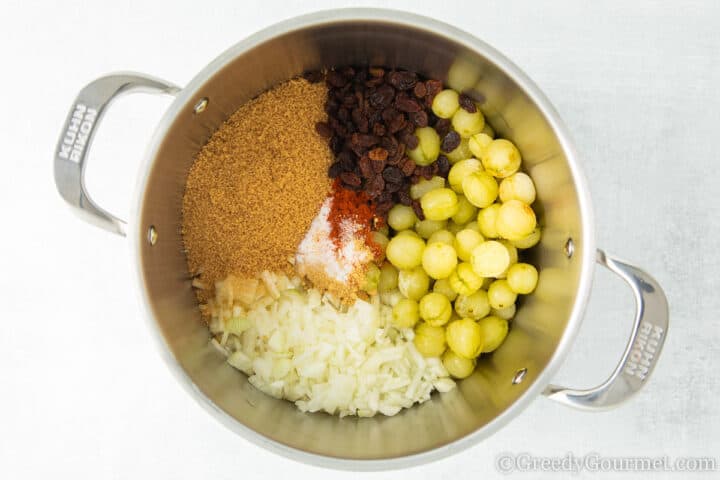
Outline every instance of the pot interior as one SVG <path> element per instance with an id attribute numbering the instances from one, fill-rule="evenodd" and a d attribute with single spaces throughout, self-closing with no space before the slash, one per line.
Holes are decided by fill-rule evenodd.
<path id="1" fill-rule="evenodd" d="M 228 423 L 239 432 L 254 432 L 279 444 L 315 454 L 345 459 L 386 459 L 421 453 L 449 444 L 474 432 L 478 439 L 493 430 L 489 424 L 516 403 L 537 382 L 566 333 L 571 336 L 578 322 L 571 324 L 583 269 L 583 251 L 588 240 L 582 224 L 581 200 L 563 139 L 557 134 L 545 106 L 540 106 L 519 83 L 525 78 L 490 49 L 470 37 L 434 24 L 403 20 L 388 18 L 301 21 L 271 28 L 235 46 L 207 68 L 176 100 L 158 133 L 160 140 L 150 153 L 147 175 L 140 199 L 136 232 L 145 297 L 166 345 L 195 388 L 231 419 Z M 231 113 L 245 102 L 274 85 L 307 70 L 345 64 L 389 66 L 413 70 L 485 99 L 481 108 L 498 135 L 513 140 L 523 155 L 525 169 L 536 183 L 538 220 L 543 227 L 542 241 L 530 254 L 532 262 L 539 266 L 540 278 L 536 292 L 522 300 L 506 341 L 497 351 L 482 360 L 474 374 L 450 393 L 433 395 L 432 400 L 391 417 L 378 416 L 369 419 L 345 418 L 299 412 L 291 403 L 267 397 L 248 383 L 245 375 L 226 364 L 223 357 L 209 345 L 209 334 L 200 317 L 187 269 L 180 230 L 182 197 L 187 173 L 198 150 Z M 157 243 L 152 247 L 146 237 L 151 224 L 158 231 Z M 202 113 L 193 113 L 193 106 L 202 98 L 210 100 Z M 570 237 L 574 243 L 574 255 L 569 259 L 564 248 Z M 527 371 L 521 382 L 513 383 L 519 371 Z"/>

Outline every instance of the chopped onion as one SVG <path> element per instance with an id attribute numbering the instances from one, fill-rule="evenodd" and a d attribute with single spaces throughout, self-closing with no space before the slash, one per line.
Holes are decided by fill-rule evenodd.
<path id="1" fill-rule="evenodd" d="M 428 400 L 433 390 L 446 392 L 455 386 L 439 359 L 422 357 L 412 342 L 412 329 L 398 330 L 391 326 L 391 308 L 374 298 L 371 302 L 359 300 L 342 311 L 335 307 L 336 300 L 313 289 L 306 291 L 299 287 L 299 282 L 265 271 L 261 276 L 265 289 L 258 289 L 258 297 L 253 302 L 231 290 L 238 282 L 217 282 L 216 299 L 210 303 L 212 329 L 223 341 L 215 346 L 228 353 L 228 363 L 249 376 L 250 383 L 268 395 L 293 401 L 300 410 L 312 412 L 321 411 L 341 416 L 354 415 L 368 417 L 376 414 L 395 415 L 402 409 Z"/>

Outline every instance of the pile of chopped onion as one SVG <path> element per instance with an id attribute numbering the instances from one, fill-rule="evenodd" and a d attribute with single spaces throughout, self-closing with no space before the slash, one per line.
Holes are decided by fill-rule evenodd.
<path id="1" fill-rule="evenodd" d="M 210 328 L 217 337 L 213 342 L 228 356 L 227 363 L 249 375 L 249 382 L 260 390 L 274 397 L 287 399 L 295 403 L 300 410 L 314 412 L 321 411 L 342 416 L 355 415 L 368 417 L 377 414 L 394 415 L 402 409 L 428 400 L 433 389 L 442 392 L 450 391 L 455 384 L 438 358 L 425 358 L 416 349 L 412 341 L 413 329 L 399 330 L 391 326 L 391 308 L 381 304 L 376 296 L 369 302 L 358 300 L 350 307 L 341 307 L 330 297 L 314 289 L 304 290 L 298 280 L 265 272 L 261 277 L 262 281 L 241 279 L 231 276 L 216 285 L 216 297 L 207 305 L 211 317 Z"/>

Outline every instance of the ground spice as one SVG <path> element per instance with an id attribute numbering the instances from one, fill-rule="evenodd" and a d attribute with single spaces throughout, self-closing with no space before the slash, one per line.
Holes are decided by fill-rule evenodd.
<path id="1" fill-rule="evenodd" d="M 376 244 L 373 237 L 371 228 L 375 213 L 375 208 L 371 204 L 370 199 L 366 192 L 348 190 L 343 187 L 340 180 L 336 179 L 333 183 L 331 208 L 328 217 L 331 227 L 330 237 L 337 249 L 342 248 L 341 244 L 343 236 L 342 226 L 344 220 L 350 220 L 360 228 L 355 234 L 372 250 L 376 257 L 380 257 L 383 248 Z"/>
<path id="2" fill-rule="evenodd" d="M 327 92 L 326 86 L 321 83 L 312 84 L 302 79 L 294 79 L 277 86 L 239 108 L 212 136 L 199 153 L 189 173 L 183 200 L 183 222 L 182 229 L 189 270 L 194 275 L 199 275 L 200 283 L 209 287 L 231 273 L 240 276 L 255 277 L 264 270 L 292 272 L 290 261 L 329 191 L 330 183 L 326 172 L 334 157 L 326 141 L 315 131 L 315 124 L 327 118 L 323 108 Z M 199 291 L 200 302 L 206 301 L 211 291 Z"/>
<path id="3" fill-rule="evenodd" d="M 353 303 L 364 283 L 369 264 L 376 258 L 377 253 L 367 245 L 362 231 L 364 226 L 357 223 L 351 215 L 337 219 L 331 223 L 330 214 L 336 200 L 335 196 L 330 196 L 325 201 L 298 248 L 296 259 L 297 273 L 321 291 L 329 292 L 342 302 Z M 336 226 L 340 227 L 333 238 L 333 230 Z"/>

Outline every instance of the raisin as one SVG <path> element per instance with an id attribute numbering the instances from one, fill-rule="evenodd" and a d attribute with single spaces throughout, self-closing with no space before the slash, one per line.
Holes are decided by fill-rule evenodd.
<path id="1" fill-rule="evenodd" d="M 434 97 L 428 95 L 424 98 L 423 102 L 426 109 L 431 110 Z"/>
<path id="2" fill-rule="evenodd" d="M 380 123 L 375 123 L 373 126 L 373 134 L 380 137 L 384 136 L 387 133 L 385 125 L 384 125 Z M 367 120 L 364 121 L 367 123 Z"/>
<path id="3" fill-rule="evenodd" d="M 387 164 L 388 163 L 384 160 L 371 160 L 371 166 L 374 173 L 381 173 L 384 169 Z"/>
<path id="4" fill-rule="evenodd" d="M 343 171 L 342 167 L 339 162 L 335 162 L 329 167 L 328 172 L 328 176 L 332 179 L 334 179 L 338 177 Z"/>
<path id="5" fill-rule="evenodd" d="M 338 162 L 342 168 L 344 172 L 349 172 L 353 170 L 355 165 L 355 160 L 353 154 L 349 152 L 343 151 L 338 157 Z"/>
<path id="6" fill-rule="evenodd" d="M 385 202 L 392 201 L 392 193 L 385 191 L 384 191 L 377 197 L 377 201 L 380 203 L 381 202 Z"/>
<path id="7" fill-rule="evenodd" d="M 448 159 L 445 155 L 440 155 L 435 163 L 438 168 L 438 174 L 444 177 L 446 177 L 449 172 L 450 168 L 450 164 Z"/>
<path id="8" fill-rule="evenodd" d="M 411 89 L 415 86 L 417 81 L 417 77 L 415 73 L 410 72 L 406 71 L 394 71 L 389 73 L 388 72 L 386 79 L 387 83 L 399 90 L 407 90 Z"/>
<path id="9" fill-rule="evenodd" d="M 411 135 L 406 135 L 404 138 L 404 143 L 406 144 L 406 148 L 413 150 L 418 147 L 419 143 L 419 139 L 413 134 L 409 134 Z"/>
<path id="10" fill-rule="evenodd" d="M 368 70 L 370 75 L 373 77 L 377 78 L 382 77 L 385 75 L 385 71 L 383 68 L 379 67 L 370 67 Z"/>
<path id="11" fill-rule="evenodd" d="M 338 107 L 339 109 L 339 104 L 336 100 L 328 99 L 325 104 L 324 109 L 326 113 L 330 116 L 332 116 L 336 114 Z"/>
<path id="12" fill-rule="evenodd" d="M 337 102 L 341 104 L 345 95 L 344 89 L 340 88 L 332 90 L 331 91 L 331 97 Z"/>
<path id="13" fill-rule="evenodd" d="M 435 161 L 430 165 L 431 169 L 431 174 L 432 176 L 436 176 L 437 175 L 439 171 L 439 167 L 437 161 Z"/>
<path id="14" fill-rule="evenodd" d="M 366 152 L 367 148 L 362 146 L 358 144 L 353 144 L 351 141 L 350 147 L 351 151 L 357 156 L 359 157 L 363 155 Z"/>
<path id="15" fill-rule="evenodd" d="M 369 157 L 371 160 L 380 161 L 384 161 L 387 159 L 388 155 L 388 151 L 382 147 L 378 147 L 373 149 L 369 151 Z"/>
<path id="16" fill-rule="evenodd" d="M 404 175 L 407 177 L 411 176 L 415 170 L 416 166 L 415 162 L 411 159 L 406 157 L 400 164 L 400 167 Z"/>
<path id="17" fill-rule="evenodd" d="M 394 152 L 398 150 L 399 144 L 397 140 L 394 136 L 390 135 L 382 138 L 379 144 L 388 151 L 391 156 Z"/>
<path id="18" fill-rule="evenodd" d="M 406 145 L 404 144 L 398 144 L 396 151 L 392 156 L 396 157 L 401 160 L 404 158 L 406 149 Z"/>
<path id="19" fill-rule="evenodd" d="M 415 127 L 411 123 L 407 123 L 405 127 L 403 128 L 402 133 L 405 135 L 410 135 L 414 134 L 415 130 Z"/>
<path id="20" fill-rule="evenodd" d="M 460 135 L 456 131 L 451 131 L 445 135 L 442 141 L 441 146 L 441 150 L 445 152 L 450 152 L 456 149 L 460 145 L 461 141 Z"/>
<path id="21" fill-rule="evenodd" d="M 402 162 L 402 157 L 400 156 L 390 156 L 387 161 L 387 165 L 396 166 L 400 166 Z"/>
<path id="22" fill-rule="evenodd" d="M 451 121 L 449 119 L 445 119 L 441 118 L 435 123 L 434 127 L 440 137 L 443 138 L 449 133 L 451 125 Z"/>
<path id="23" fill-rule="evenodd" d="M 311 83 L 317 83 L 323 80 L 323 73 L 317 70 L 312 70 L 314 71 L 306 71 L 302 74 L 302 78 L 306 80 Z"/>
<path id="24" fill-rule="evenodd" d="M 423 166 L 415 168 L 415 172 L 421 175 L 424 179 L 429 180 L 433 177 L 433 173 L 431 164 L 426 166 Z"/>
<path id="25" fill-rule="evenodd" d="M 376 214 L 381 217 L 385 217 L 392 207 L 393 203 L 391 199 L 390 200 L 379 202 L 376 206 Z"/>
<path id="26" fill-rule="evenodd" d="M 399 168 L 392 166 L 388 166 L 383 170 L 382 175 L 386 182 L 393 183 L 401 184 L 403 182 L 404 176 L 402 172 Z"/>
<path id="27" fill-rule="evenodd" d="M 391 86 L 387 85 L 382 85 L 368 98 L 370 105 L 374 108 L 381 109 L 389 106 L 392 102 L 395 95 L 395 91 Z"/>
<path id="28" fill-rule="evenodd" d="M 344 184 L 352 186 L 359 187 L 362 183 L 361 177 L 354 173 L 350 172 L 344 172 L 340 174 L 340 179 Z"/>
<path id="29" fill-rule="evenodd" d="M 368 71 L 363 68 L 356 72 L 356 73 L 352 80 L 354 84 L 361 84 L 368 79 L 368 75 L 369 75 Z"/>
<path id="30" fill-rule="evenodd" d="M 418 127 L 424 127 L 428 126 L 428 114 L 424 111 L 415 112 L 409 113 L 408 117 L 412 123 Z"/>
<path id="31" fill-rule="evenodd" d="M 389 192 L 394 193 L 402 189 L 403 185 L 401 183 L 387 182 L 386 180 L 385 190 Z"/>
<path id="32" fill-rule="evenodd" d="M 357 128 L 357 130 L 362 133 L 368 133 L 369 129 L 369 123 L 367 118 L 363 117 L 362 117 L 356 122 Z"/>
<path id="33" fill-rule="evenodd" d="M 329 123 L 323 122 L 318 122 L 314 125 L 316 130 L 319 135 L 325 138 L 331 138 L 333 133 L 332 130 L 328 124 Z"/>
<path id="34" fill-rule="evenodd" d="M 477 108 L 473 100 L 467 95 L 463 93 L 459 97 L 459 103 L 461 108 L 470 113 L 477 113 Z"/>
<path id="35" fill-rule="evenodd" d="M 421 221 L 425 219 L 424 213 L 423 212 L 419 201 L 417 200 L 412 200 L 412 205 L 413 210 L 418 218 Z"/>
<path id="36" fill-rule="evenodd" d="M 410 97 L 405 94 L 399 94 L 395 99 L 395 107 L 399 110 L 405 112 L 418 112 L 422 109 L 422 105 L 415 99 Z"/>
<path id="37" fill-rule="evenodd" d="M 406 127 L 407 123 L 405 117 L 401 114 L 397 114 L 393 119 L 387 126 L 391 133 L 395 133 L 401 130 Z"/>
<path id="38" fill-rule="evenodd" d="M 412 204 L 412 199 L 410 195 L 408 190 L 401 190 L 397 192 L 398 199 L 401 204 L 407 206 L 411 206 Z"/>
<path id="39" fill-rule="evenodd" d="M 375 123 L 381 123 L 382 121 L 382 110 L 369 108 L 368 111 L 368 117 L 370 122 L 374 124 Z"/>
<path id="40" fill-rule="evenodd" d="M 338 136 L 343 137 L 347 136 L 349 132 L 345 126 L 336 118 L 332 117 L 328 120 L 331 127 Z"/>
<path id="41" fill-rule="evenodd" d="M 397 116 L 402 115 L 397 110 L 392 107 L 388 107 L 388 108 L 383 109 L 381 113 L 381 117 L 384 123 L 386 124 L 390 124 L 395 118 Z"/>
<path id="42" fill-rule="evenodd" d="M 350 112 L 347 108 L 343 106 L 338 110 L 337 115 L 337 119 L 341 122 L 345 123 L 349 121 L 350 119 Z"/>
<path id="43" fill-rule="evenodd" d="M 355 69 L 351 66 L 346 66 L 341 70 L 341 74 L 346 77 L 349 81 L 355 77 L 356 73 Z"/>
<path id="44" fill-rule="evenodd" d="M 326 77 L 326 81 L 330 86 L 335 88 L 342 87 L 346 85 L 348 81 L 346 77 L 339 72 L 332 70 L 327 73 Z"/>
<path id="45" fill-rule="evenodd" d="M 343 142 L 342 138 L 335 136 L 333 136 L 330 141 L 330 147 L 334 154 L 337 154 L 342 150 L 343 146 Z"/>
<path id="46" fill-rule="evenodd" d="M 427 93 L 427 89 L 425 83 L 421 82 L 417 82 L 413 90 L 414 95 L 419 98 L 421 98 L 425 97 Z"/>
<path id="47" fill-rule="evenodd" d="M 364 116 L 360 108 L 356 107 L 352 108 L 351 115 L 352 122 L 354 122 L 357 126 L 361 120 L 362 120 Z"/>
<path id="48" fill-rule="evenodd" d="M 381 173 L 384 169 L 388 156 L 388 151 L 382 148 L 375 148 L 369 152 L 369 157 L 372 163 L 371 164 L 372 168 L 375 173 Z"/>
<path id="49" fill-rule="evenodd" d="M 376 175 L 371 177 L 366 184 L 366 189 L 368 193 L 371 197 L 376 197 L 380 196 L 383 192 L 385 188 L 385 181 L 381 175 Z"/>
<path id="50" fill-rule="evenodd" d="M 358 164 L 360 171 L 362 177 L 367 179 L 371 178 L 374 174 L 372 163 L 371 159 L 366 155 L 364 155 L 359 159 Z"/>
<path id="51" fill-rule="evenodd" d="M 349 95 L 344 96 L 341 101 L 342 106 L 346 108 L 351 109 L 357 104 L 357 100 L 355 96 L 351 94 L 347 94 Z"/>
<path id="52" fill-rule="evenodd" d="M 364 134 L 354 133 L 351 138 L 351 142 L 353 145 L 357 145 L 361 147 L 369 147 L 377 144 L 379 140 L 378 136 Z"/>
<path id="53" fill-rule="evenodd" d="M 364 82 L 364 85 L 369 88 L 374 88 L 382 84 L 383 84 L 384 80 L 383 77 L 379 77 L 375 78 L 375 77 Z"/>
<path id="54" fill-rule="evenodd" d="M 439 93 L 443 88 L 442 82 L 438 80 L 431 80 L 426 80 L 425 84 L 427 95 L 433 97 Z"/>

